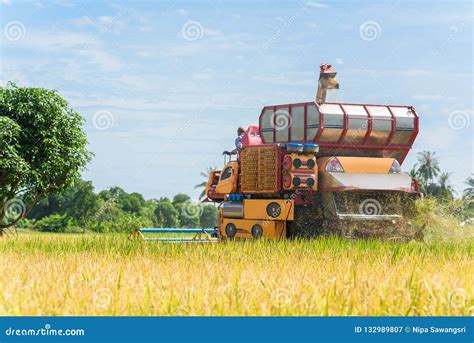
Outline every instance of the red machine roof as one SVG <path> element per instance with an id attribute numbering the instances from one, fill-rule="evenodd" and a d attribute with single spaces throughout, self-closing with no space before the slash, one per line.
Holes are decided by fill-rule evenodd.
<path id="1" fill-rule="evenodd" d="M 319 104 L 315 102 L 309 102 L 271 106 L 265 106 L 262 110 L 259 120 L 260 134 L 264 143 L 313 142 L 319 144 L 321 156 L 332 156 L 391 157 L 395 158 L 402 164 L 418 133 L 419 127 L 419 118 L 414 108 L 409 106 L 334 103 Z"/>

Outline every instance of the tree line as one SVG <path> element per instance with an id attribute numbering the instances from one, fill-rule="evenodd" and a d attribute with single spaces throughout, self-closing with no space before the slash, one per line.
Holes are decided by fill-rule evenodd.
<path id="1" fill-rule="evenodd" d="M 187 194 L 177 194 L 171 199 L 165 197 L 147 200 L 138 192 L 128 193 L 119 187 L 113 187 L 96 193 L 91 181 L 77 180 L 72 186 L 59 193 L 51 193 L 37 203 L 24 219 L 18 223 L 17 227 L 52 232 L 73 232 L 89 230 L 96 232 L 126 232 L 141 227 L 215 227 L 217 218 L 217 208 L 213 205 L 209 205 L 193 202 Z"/>
<path id="2" fill-rule="evenodd" d="M 420 192 L 432 203 L 437 204 L 438 211 L 454 217 L 462 221 L 472 221 L 474 217 L 474 177 L 471 175 L 464 181 L 465 187 L 461 193 L 457 193 L 450 182 L 451 172 L 442 172 L 440 168 L 438 159 L 435 152 L 427 151 L 422 151 L 417 154 L 417 162 L 408 173 L 412 177 L 416 178 L 419 184 Z"/>

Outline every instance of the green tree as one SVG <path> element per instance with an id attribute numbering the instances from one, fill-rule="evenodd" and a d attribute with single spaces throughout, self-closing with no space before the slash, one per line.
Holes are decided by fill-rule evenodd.
<path id="1" fill-rule="evenodd" d="M 200 216 L 200 225 L 204 228 L 212 228 L 217 226 L 217 215 L 218 211 L 216 207 L 212 205 L 206 205 L 202 207 L 202 212 Z"/>
<path id="2" fill-rule="evenodd" d="M 140 193 L 129 193 L 125 192 L 122 188 L 118 187 L 113 187 L 109 189 L 101 191 L 98 195 L 105 201 L 114 201 L 120 209 L 126 212 L 137 214 L 140 214 L 142 208 L 146 205 L 146 201 Z"/>
<path id="3" fill-rule="evenodd" d="M 471 174 L 471 176 L 467 178 L 465 182 L 464 182 L 467 186 L 463 191 L 463 197 L 467 199 L 474 199 L 474 178 Z"/>
<path id="4" fill-rule="evenodd" d="M 428 186 L 433 183 L 434 178 L 440 173 L 439 162 L 434 152 L 427 151 L 423 151 L 418 153 L 418 165 L 417 163 L 418 170 L 418 174 L 424 184 L 424 185 Z"/>
<path id="5" fill-rule="evenodd" d="M 182 204 L 191 200 L 191 199 L 188 195 L 179 193 L 181 194 L 179 194 L 175 195 L 172 202 L 174 206 L 179 205 L 177 204 Z"/>
<path id="6" fill-rule="evenodd" d="M 159 201 L 156 206 L 155 210 L 156 222 L 159 227 L 164 227 L 171 228 L 175 227 L 179 225 L 179 214 L 177 210 L 173 205 L 168 199 L 164 199 Z"/>
<path id="7" fill-rule="evenodd" d="M 61 192 L 49 194 L 36 205 L 31 211 L 27 217 L 31 219 L 39 219 L 54 214 L 66 215 L 75 220 L 75 223 L 85 228 L 85 226 L 95 214 L 99 208 L 99 197 L 94 192 L 94 188 L 91 181 L 84 181 L 79 179 L 74 182 L 74 184 Z"/>
<path id="8" fill-rule="evenodd" d="M 11 83 L 4 87 L 0 87 L 0 235 L 6 227 L 14 225 L 28 213 L 41 198 L 52 192 L 64 190 L 76 180 L 90 159 L 91 155 L 86 149 L 87 140 L 82 128 L 84 120 L 77 112 L 70 108 L 69 104 L 55 91 L 38 88 L 24 88 Z M 5 220 L 13 207 L 16 215 L 13 220 Z"/>
<path id="9" fill-rule="evenodd" d="M 449 179 L 452 173 L 448 172 L 442 172 L 439 177 L 438 179 L 438 183 L 440 188 L 440 192 L 439 196 L 443 198 L 449 199 L 453 199 L 453 195 L 455 191 L 453 187 L 450 183 Z"/>
<path id="10" fill-rule="evenodd" d="M 199 226 L 199 219 L 202 208 L 202 205 L 198 203 L 194 203 L 188 195 L 184 194 L 178 194 L 173 197 L 173 205 L 178 212 L 179 223 L 181 227 L 185 227 L 190 228 Z"/>

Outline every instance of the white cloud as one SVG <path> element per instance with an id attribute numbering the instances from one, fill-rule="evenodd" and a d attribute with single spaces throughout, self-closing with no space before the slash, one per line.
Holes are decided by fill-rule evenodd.
<path id="1" fill-rule="evenodd" d="M 416 94 L 412 96 L 413 99 L 418 100 L 423 100 L 442 101 L 450 101 L 458 99 L 456 97 L 439 94 Z"/>
<path id="2" fill-rule="evenodd" d="M 316 8 L 327 8 L 330 7 L 326 4 L 318 2 L 312 1 L 307 1 L 305 4 L 306 6 Z"/>
<path id="3" fill-rule="evenodd" d="M 80 54 L 86 58 L 89 63 L 96 64 L 104 71 L 117 71 L 122 69 L 123 65 L 117 58 L 110 54 L 106 52 L 94 49 L 87 49 L 80 51 Z"/>
<path id="4" fill-rule="evenodd" d="M 342 65 L 343 63 L 344 65 L 344 62 L 342 58 L 338 57 L 335 59 L 336 64 Z"/>
<path id="5" fill-rule="evenodd" d="M 216 30 L 205 28 L 204 30 L 204 34 L 208 36 L 222 36 L 223 34 L 224 33 L 220 30 Z"/>
<path id="6" fill-rule="evenodd" d="M 3 5 L 10 6 L 11 4 L 11 0 L 0 0 L 0 3 Z"/>
<path id="7" fill-rule="evenodd" d="M 181 16 L 185 17 L 189 15 L 189 12 L 187 10 L 180 8 L 182 9 L 178 9 L 178 14 Z"/>
<path id="8" fill-rule="evenodd" d="M 99 35 L 111 32 L 115 33 L 119 33 L 119 30 L 128 27 L 128 20 L 121 19 L 122 13 L 119 11 L 110 15 L 106 15 L 95 17 L 88 16 L 84 16 L 76 18 L 69 19 L 68 21 L 73 25 L 80 28 L 87 27 L 95 27 L 97 30 L 96 35 L 99 34 Z"/>
<path id="9" fill-rule="evenodd" d="M 82 16 L 82 17 L 70 19 L 70 23 L 78 27 L 90 26 L 95 25 L 94 20 L 89 16 Z"/>

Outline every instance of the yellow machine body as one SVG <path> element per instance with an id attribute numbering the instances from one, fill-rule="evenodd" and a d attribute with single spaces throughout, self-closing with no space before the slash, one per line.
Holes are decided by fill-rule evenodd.
<path id="1" fill-rule="evenodd" d="M 286 221 L 255 220 L 241 219 L 223 218 L 219 231 L 222 238 L 233 239 L 255 239 L 264 238 L 272 240 L 280 240 L 286 238 Z M 228 227 L 235 227 L 235 235 L 234 231 L 230 231 Z M 256 232 L 261 232 L 261 236 L 256 236 Z"/>
<path id="2" fill-rule="evenodd" d="M 254 219 L 277 220 L 294 220 L 294 203 L 292 200 L 280 199 L 247 199 L 243 201 L 244 207 L 244 219 Z M 270 206 L 273 204 L 278 204 L 277 208 Z"/>
<path id="3" fill-rule="evenodd" d="M 222 238 L 228 238 L 257 239 L 261 238 L 272 239 L 281 239 L 286 238 L 286 222 L 294 220 L 294 201 L 287 199 L 244 199 L 240 202 L 224 202 L 219 211 L 219 233 Z"/>

